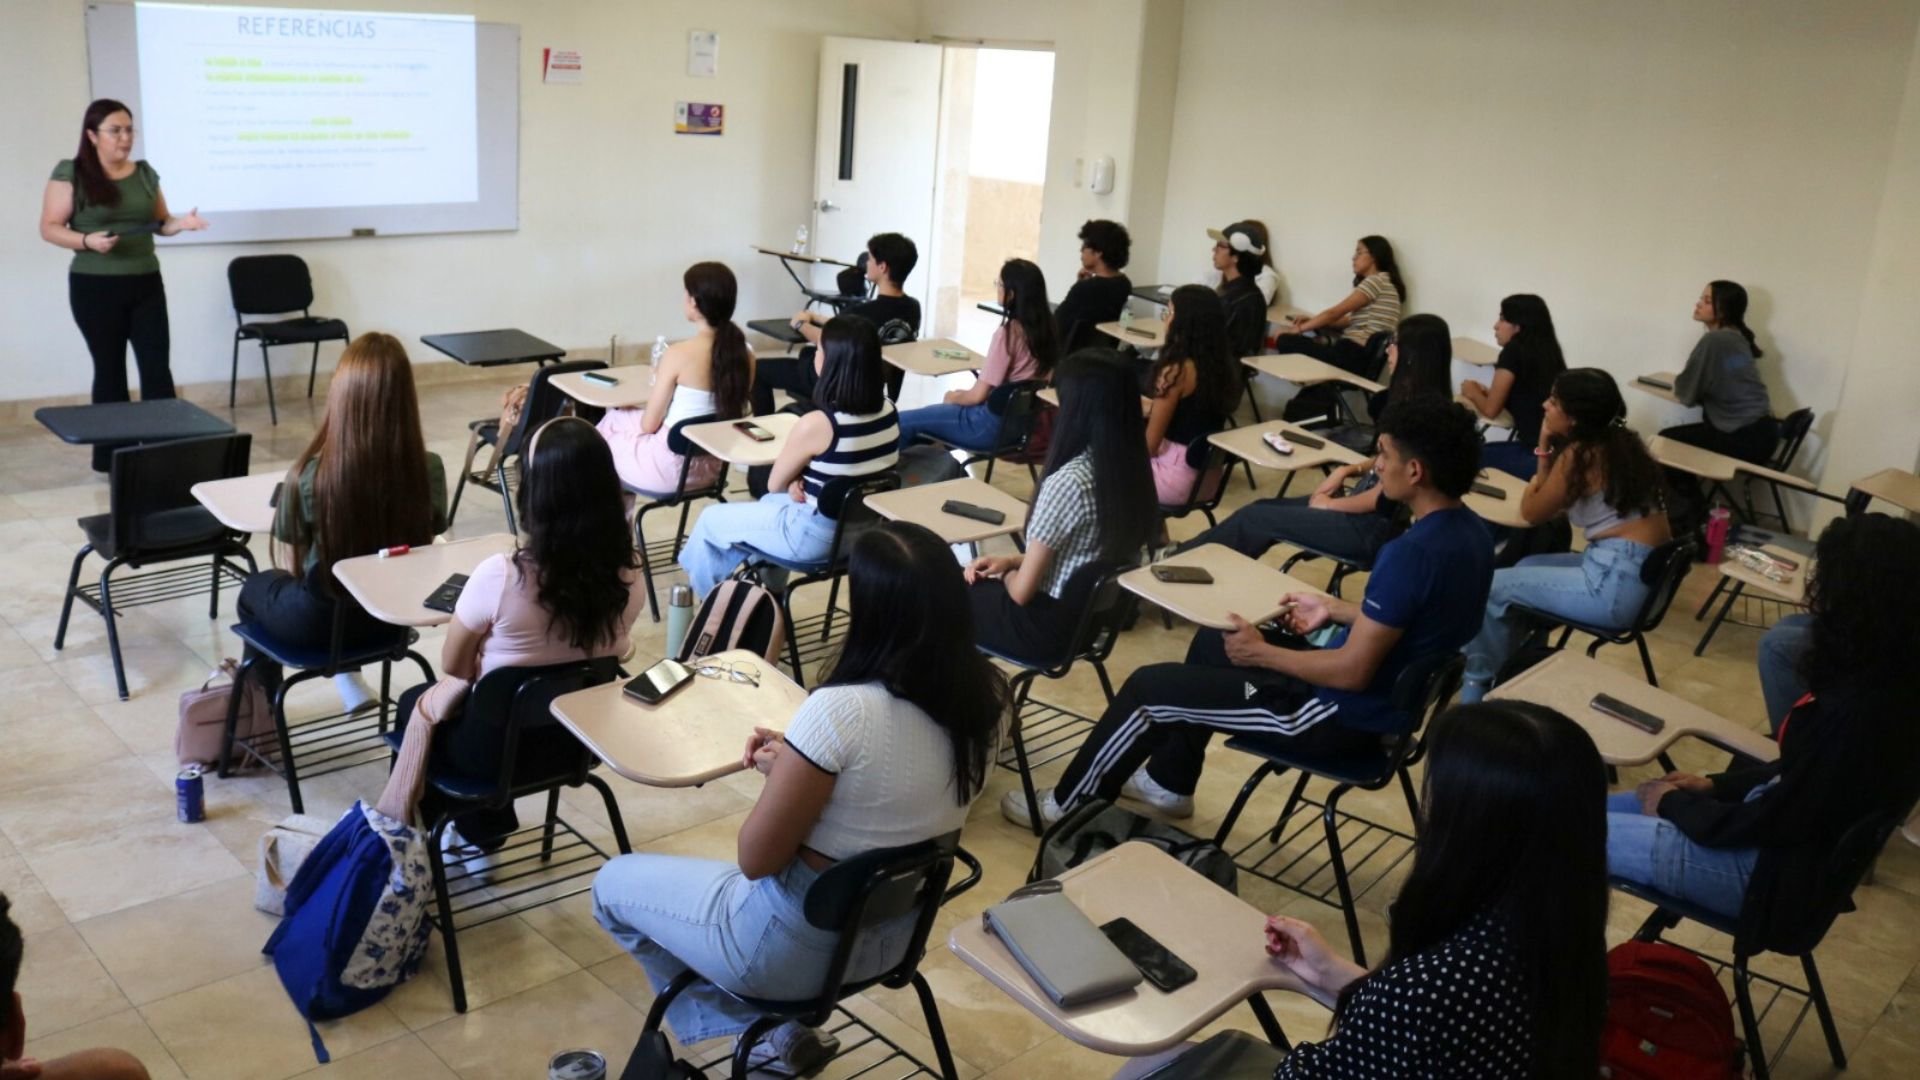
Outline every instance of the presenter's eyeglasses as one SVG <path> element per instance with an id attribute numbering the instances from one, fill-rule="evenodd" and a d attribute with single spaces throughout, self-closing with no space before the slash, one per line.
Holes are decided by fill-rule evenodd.
<path id="1" fill-rule="evenodd" d="M 137 130 L 131 126 L 111 125 L 113 126 L 103 126 L 95 130 L 100 136 L 108 138 L 118 138 L 122 137 L 133 138 Z"/>

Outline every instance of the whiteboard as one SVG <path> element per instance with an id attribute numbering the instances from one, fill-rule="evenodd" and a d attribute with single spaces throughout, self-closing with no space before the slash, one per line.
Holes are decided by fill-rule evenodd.
<path id="1" fill-rule="evenodd" d="M 476 100 L 478 143 L 478 200 L 471 202 L 221 212 L 209 230 L 183 233 L 158 241 L 167 245 L 302 240 L 374 235 L 395 235 L 516 230 L 518 225 L 519 26 L 511 24 L 477 23 L 475 27 Z M 140 125 L 141 104 L 135 9 L 131 3 L 90 2 L 85 11 L 92 96 L 124 101 L 134 112 L 136 130 Z M 169 199 L 179 210 L 196 205 L 193 191 L 169 190 Z M 167 161 L 151 162 L 166 183 Z M 136 140 L 135 157 L 144 152 Z"/>

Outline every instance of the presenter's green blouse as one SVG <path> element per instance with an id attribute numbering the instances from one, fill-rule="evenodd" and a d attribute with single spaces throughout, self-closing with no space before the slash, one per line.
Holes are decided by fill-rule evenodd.
<path id="1" fill-rule="evenodd" d="M 157 172 L 144 160 L 138 161 L 132 174 L 115 182 L 121 193 L 119 206 L 103 206 L 88 202 L 82 185 L 76 181 L 74 161 L 67 159 L 57 163 L 51 175 L 51 180 L 67 182 L 73 186 L 73 211 L 68 227 L 85 234 L 128 228 L 156 220 L 160 187 Z M 159 272 L 153 234 L 122 235 L 112 250 L 106 253 L 90 250 L 76 251 L 70 265 L 70 273 L 94 275 L 133 275 Z"/>

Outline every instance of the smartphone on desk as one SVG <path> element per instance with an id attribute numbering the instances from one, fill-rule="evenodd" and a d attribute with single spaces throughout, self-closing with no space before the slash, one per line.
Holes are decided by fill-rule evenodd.
<path id="1" fill-rule="evenodd" d="M 776 438 L 772 432 L 748 420 L 740 420 L 733 423 L 734 428 L 754 441 L 762 443 L 772 441 Z"/>
<path id="2" fill-rule="evenodd" d="M 693 671 L 679 661 L 669 658 L 658 662 L 624 685 L 623 691 L 625 695 L 647 705 L 656 705 L 687 684 L 694 676 Z"/>
<path id="3" fill-rule="evenodd" d="M 1161 582 L 1179 584 L 1212 584 L 1215 580 L 1209 571 L 1201 567 L 1169 564 L 1155 564 L 1149 568 L 1152 576 Z"/>
<path id="4" fill-rule="evenodd" d="M 1482 482 L 1476 481 L 1470 485 L 1470 490 L 1474 493 L 1498 500 L 1503 500 L 1507 498 L 1506 491 L 1496 486 Z"/>
<path id="5" fill-rule="evenodd" d="M 454 612 L 459 598 L 468 580 L 468 574 L 453 574 L 425 599 L 423 607 L 449 614 Z"/>
<path id="6" fill-rule="evenodd" d="M 1198 973 L 1188 964 L 1129 920 L 1123 917 L 1101 925 L 1100 930 L 1136 967 L 1145 978 L 1160 990 L 1170 993 L 1194 981 Z"/>
<path id="7" fill-rule="evenodd" d="M 1300 432 L 1294 431 L 1286 433 L 1288 440 L 1295 445 L 1312 449 L 1322 449 L 1327 445 L 1324 440 Z"/>
<path id="8" fill-rule="evenodd" d="M 590 370 L 582 373 L 583 380 L 607 387 L 613 387 L 619 385 L 620 379 L 599 371 Z"/>
<path id="9" fill-rule="evenodd" d="M 1603 714 L 1620 720 L 1649 734 L 1658 734 L 1664 730 L 1664 719 L 1640 708 L 1626 703 L 1610 695 L 1602 693 L 1594 696 L 1590 703 L 1590 707 Z"/>

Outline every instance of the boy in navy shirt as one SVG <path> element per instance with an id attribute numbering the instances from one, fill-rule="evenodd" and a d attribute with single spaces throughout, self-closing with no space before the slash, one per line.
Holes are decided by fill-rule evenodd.
<path id="1" fill-rule="evenodd" d="M 1189 816 L 1207 742 L 1214 731 L 1286 738 L 1305 750 L 1334 753 L 1378 747 L 1382 736 L 1404 732 L 1418 719 L 1394 711 L 1389 698 L 1396 678 L 1416 658 L 1460 651 L 1478 632 L 1493 575 L 1492 539 L 1481 519 L 1461 503 L 1477 473 L 1481 445 L 1471 414 L 1456 403 L 1428 397 L 1397 403 L 1380 420 L 1377 470 L 1386 496 L 1411 507 L 1415 524 L 1380 550 L 1360 604 L 1313 594 L 1290 594 L 1283 630 L 1267 634 L 1235 616 L 1232 632 L 1203 630 L 1194 638 L 1186 662 L 1144 666 L 1129 677 L 1055 787 L 1040 798 L 1041 815 L 1048 824 L 1076 800 L 1126 794 L 1174 816 Z M 1003 799 L 1003 814 L 1025 826 L 1031 815 L 1021 790 Z M 1308 648 L 1298 637 L 1333 624 L 1338 627 L 1324 648 Z"/>

